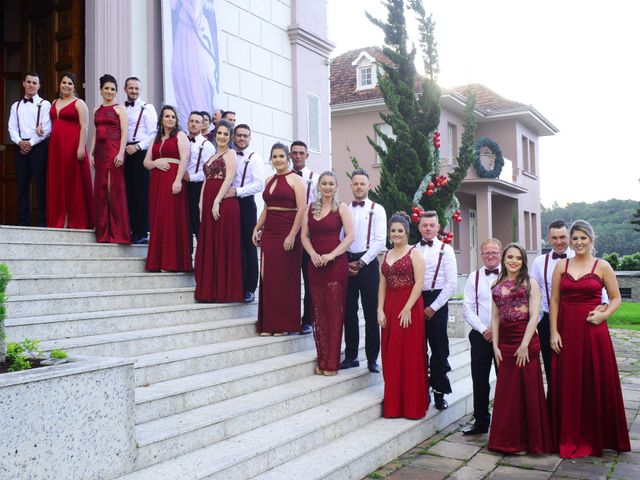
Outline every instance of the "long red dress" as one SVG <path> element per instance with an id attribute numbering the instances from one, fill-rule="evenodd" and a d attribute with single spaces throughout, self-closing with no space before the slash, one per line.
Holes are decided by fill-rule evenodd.
<path id="1" fill-rule="evenodd" d="M 202 302 L 241 302 L 243 298 L 243 290 L 240 218 L 240 209 L 237 197 L 225 198 L 220 204 L 220 216 L 218 220 L 214 220 L 212 213 L 213 203 L 226 177 L 225 163 L 223 155 L 219 155 L 210 164 L 206 164 L 203 168 L 206 180 L 203 187 L 202 208 L 202 220 L 200 224 L 195 260 L 195 279 L 196 283 L 195 300 Z"/>
<path id="2" fill-rule="evenodd" d="M 337 371 L 340 363 L 340 355 L 348 279 L 348 260 L 345 252 L 323 267 L 315 267 L 310 260 L 308 267 L 308 274 L 311 298 L 313 330 L 317 353 L 318 368 L 325 371 Z M 330 212 L 323 218 L 316 220 L 313 216 L 311 207 L 309 208 L 308 219 L 308 230 L 311 243 L 315 251 L 320 255 L 332 252 L 340 243 L 340 233 L 343 226 L 339 211 Z"/>
<path id="3" fill-rule="evenodd" d="M 85 158 L 78 162 L 77 153 L 80 137 L 80 129 L 79 116 L 75 105 L 77 99 L 59 110 L 55 101 L 50 110 L 50 116 L 52 123 L 52 128 L 49 145 L 46 196 L 47 226 L 51 228 L 64 228 L 66 222 L 66 227 L 77 229 L 88 229 L 93 228 L 92 187 L 89 161 L 85 151 Z"/>
<path id="4" fill-rule="evenodd" d="M 575 280 L 567 271 L 569 260 L 562 274 L 559 287 L 560 298 L 558 316 L 558 331 L 562 340 L 561 353 L 552 355 L 552 384 L 549 392 L 553 437 L 562 458 L 574 458 L 588 456 L 602 456 L 604 448 L 624 452 L 630 450 L 630 442 L 616 360 L 606 320 L 597 326 L 586 321 L 587 314 L 600 305 L 603 285 L 602 279 L 594 273 L 597 261 L 593 265 L 591 272 Z"/>
<path id="5" fill-rule="evenodd" d="M 261 273 L 259 293 L 258 331 L 270 333 L 295 332 L 299 331 L 301 318 L 301 276 L 302 249 L 298 232 L 292 251 L 285 251 L 283 245 L 285 238 L 289 233 L 294 222 L 296 214 L 296 210 L 267 210 L 265 222 L 261 238 Z M 281 175 L 274 175 L 264 189 L 263 196 L 265 207 L 276 207 L 296 209 L 295 193 L 285 178 L 289 173 Z"/>
<path id="6" fill-rule="evenodd" d="M 152 159 L 164 158 L 174 160 L 169 164 L 170 168 L 166 171 L 155 168 L 151 171 L 149 197 L 149 211 L 150 235 L 146 265 L 146 271 L 157 271 L 161 270 L 179 272 L 192 272 L 191 251 L 189 240 L 188 210 L 186 182 L 182 181 L 182 189 L 176 196 L 172 192 L 172 185 L 177 174 L 179 158 L 178 141 L 177 135 L 162 141 L 155 142 L 152 147 Z"/>
<path id="7" fill-rule="evenodd" d="M 526 451 L 530 454 L 539 454 L 549 452 L 552 446 L 548 409 L 545 399 L 540 362 L 540 341 L 536 332 L 530 340 L 528 349 L 529 361 L 524 367 L 518 367 L 514 355 L 521 343 L 529 320 L 528 295 L 526 285 L 517 286 L 514 280 L 507 279 L 492 288 L 492 296 L 498 310 L 499 324 L 499 346 L 502 357 L 498 374 L 488 448 L 494 451 L 509 453 Z"/>
<path id="8" fill-rule="evenodd" d="M 380 269 L 386 281 L 384 309 L 386 320 L 386 327 L 382 329 L 381 342 L 382 363 L 384 380 L 384 391 L 383 414 L 384 418 L 393 418 L 402 417 L 412 419 L 424 418 L 429 405 L 428 386 L 428 375 L 425 354 L 425 336 L 424 307 L 421 295 L 411 308 L 411 323 L 406 329 L 399 325 L 399 314 L 406 304 L 415 283 L 410 251 L 391 265 L 386 262 L 386 253 Z"/>
<path id="9" fill-rule="evenodd" d="M 114 167 L 114 160 L 120 148 L 121 132 L 120 119 L 114 106 L 100 106 L 95 113 L 96 134 L 94 156 L 95 175 L 94 190 L 94 212 L 96 241 L 102 243 L 111 243 L 130 244 L 131 239 L 125 186 L 124 171 L 124 166 Z"/>

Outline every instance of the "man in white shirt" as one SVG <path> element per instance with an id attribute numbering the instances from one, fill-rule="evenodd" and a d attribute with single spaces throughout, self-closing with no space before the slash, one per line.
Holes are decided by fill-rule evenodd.
<path id="1" fill-rule="evenodd" d="M 492 362 L 495 366 L 493 350 L 491 324 L 492 316 L 492 302 L 491 289 L 500 272 L 502 245 L 498 239 L 489 238 L 483 242 L 480 247 L 484 267 L 469 274 L 465 285 L 463 307 L 463 318 L 473 328 L 469 334 L 471 361 L 471 373 L 473 385 L 474 423 L 462 429 L 463 435 L 476 435 L 488 432 L 490 421 L 489 405 L 490 385 L 489 380 Z"/>
<path id="2" fill-rule="evenodd" d="M 306 185 L 305 197 L 307 206 L 316 200 L 316 194 L 318 175 L 306 166 L 306 161 L 309 155 L 306 143 L 300 140 L 297 140 L 291 143 L 290 152 L 290 156 L 293 166 L 293 172 L 301 177 Z M 311 315 L 311 296 L 309 292 L 308 285 L 307 267 L 309 259 L 308 254 L 303 250 L 302 268 L 304 283 L 304 308 L 302 317 L 300 334 L 310 334 L 312 330 L 311 327 L 312 320 Z"/>
<path id="3" fill-rule="evenodd" d="M 380 332 L 377 320 L 378 291 L 380 278 L 378 256 L 385 247 L 387 223 L 385 210 L 382 206 L 371 201 L 368 196 L 371 186 L 368 173 L 362 169 L 355 169 L 351 176 L 351 187 L 354 199 L 349 206 L 354 223 L 355 239 L 348 249 L 347 254 L 349 262 L 349 279 L 344 323 L 345 327 L 345 357 L 340 366 L 340 370 L 358 366 L 359 331 L 358 302 L 360 296 L 365 320 L 365 350 L 369 372 L 380 373 L 377 361 L 380 348 Z"/>
<path id="4" fill-rule="evenodd" d="M 429 384 L 434 393 L 434 400 L 435 406 L 439 411 L 449 407 L 443 396 L 452 392 L 451 387 L 447 374 L 451 369 L 448 361 L 449 347 L 447 330 L 448 314 L 448 300 L 455 292 L 457 284 L 457 266 L 454 252 L 452 248 L 438 239 L 437 234 L 440 228 L 438 217 L 436 211 L 425 211 L 420 218 L 419 228 L 422 238 L 416 247 L 423 255 L 425 262 L 425 275 L 422 295 L 425 308 L 425 319 L 427 323 L 425 329 L 427 342 L 432 355 L 428 357 L 429 373 Z"/>
<path id="5" fill-rule="evenodd" d="M 233 183 L 225 196 L 229 197 L 238 196 L 240 207 L 240 211 L 244 292 L 244 301 L 248 303 L 254 301 L 258 280 L 258 264 L 257 249 L 252 240 L 252 234 L 257 222 L 257 209 L 254 196 L 264 190 L 264 182 L 262 168 L 262 159 L 256 152 L 249 148 L 251 139 L 251 128 L 246 124 L 239 124 L 234 131 L 233 142 L 237 156 L 237 168 Z"/>
<path id="6" fill-rule="evenodd" d="M 549 304 L 552 288 L 552 277 L 555 266 L 561 259 L 574 257 L 575 253 L 569 246 L 569 228 L 565 220 L 555 220 L 549 225 L 547 239 L 552 248 L 551 252 L 536 257 L 530 270 L 530 275 L 537 280 L 542 291 L 541 316 L 538 325 L 538 332 L 547 385 L 551 385 L 551 364 L 552 352 L 550 344 Z M 603 288 L 602 304 L 608 304 L 608 296 Z M 602 307 L 602 312 L 607 307 Z"/>
<path id="7" fill-rule="evenodd" d="M 11 140 L 16 144 L 15 159 L 15 170 L 17 186 L 19 215 L 19 225 L 31 226 L 30 211 L 30 188 L 32 177 L 34 181 L 39 205 L 38 220 L 38 226 L 46 226 L 46 172 L 48 145 L 47 139 L 51 132 L 51 123 L 49 114 L 51 103 L 39 97 L 40 79 L 39 74 L 34 72 L 27 72 L 23 80 L 24 96 L 11 106 L 8 127 Z"/>
<path id="8" fill-rule="evenodd" d="M 149 220 L 148 215 L 149 181 L 150 175 L 149 170 L 143 167 L 143 161 L 147 151 L 151 145 L 157 132 L 157 114 L 153 105 L 140 99 L 141 81 L 136 77 L 128 77 L 125 82 L 125 90 L 127 97 L 125 107 L 128 117 L 128 131 L 124 171 L 129 217 L 132 234 L 132 243 L 139 244 L 148 243 Z"/>
<path id="9" fill-rule="evenodd" d="M 184 179 L 187 183 L 187 194 L 189 210 L 190 230 L 190 243 L 191 251 L 193 251 L 193 236 L 198 237 L 200 222 L 200 215 L 199 204 L 201 191 L 205 178 L 203 169 L 204 165 L 215 153 L 215 147 L 202 133 L 203 117 L 201 112 L 197 111 L 192 111 L 189 116 L 188 121 L 188 126 L 190 146 L 190 155 L 186 170 L 184 175 Z"/>

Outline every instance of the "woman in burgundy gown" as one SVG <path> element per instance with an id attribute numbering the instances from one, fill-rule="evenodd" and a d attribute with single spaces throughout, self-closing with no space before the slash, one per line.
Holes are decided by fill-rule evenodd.
<path id="1" fill-rule="evenodd" d="M 131 239 L 125 187 L 124 170 L 124 154 L 127 138 L 127 127 L 128 119 L 126 111 L 122 106 L 115 103 L 115 98 L 117 90 L 117 83 L 115 77 L 105 73 L 100 79 L 100 92 L 103 99 L 103 104 L 94 110 L 94 120 L 95 128 L 89 155 L 92 165 L 95 169 L 94 194 L 94 212 L 96 241 L 102 243 L 114 243 L 127 244 L 131 243 Z"/>
<path id="2" fill-rule="evenodd" d="M 201 220 L 195 259 L 195 279 L 196 283 L 195 296 L 196 301 L 205 302 L 242 302 L 244 293 L 241 266 L 242 262 L 240 230 L 240 209 L 237 197 L 225 197 L 236 172 L 237 160 L 235 151 L 229 148 L 233 127 L 228 121 L 222 120 L 216 130 L 216 155 L 206 162 L 203 168 L 206 180 L 201 190 L 200 203 Z"/>
<path id="3" fill-rule="evenodd" d="M 393 248 L 386 253 L 382 262 L 378 301 L 378 322 L 382 329 L 381 346 L 384 386 L 383 417 L 388 418 L 402 417 L 412 419 L 424 418 L 429 404 L 426 358 L 424 307 L 421 293 L 424 279 L 424 260 L 420 252 L 408 245 L 409 235 L 409 217 L 403 212 L 397 212 L 389 219 L 389 235 Z"/>
<path id="4" fill-rule="evenodd" d="M 275 174 L 266 180 L 263 195 L 265 206 L 258 220 L 252 236 L 254 244 L 261 247 L 261 254 L 259 304 L 257 328 L 261 336 L 282 335 L 299 331 L 300 327 L 301 287 L 300 273 L 302 258 L 302 251 L 299 232 L 305 210 L 305 185 L 300 177 L 291 173 L 289 162 L 289 148 L 280 143 L 276 143 L 272 147 L 270 157 Z"/>
<path id="5" fill-rule="evenodd" d="M 93 228 L 91 173 L 89 163 L 86 159 L 86 141 L 88 118 L 88 110 L 85 102 L 75 96 L 77 80 L 72 73 L 64 73 L 60 85 L 60 98 L 54 101 L 50 110 L 52 125 L 49 147 L 46 194 L 47 226 L 51 228 L 61 228 L 88 229 Z"/>
<path id="6" fill-rule="evenodd" d="M 189 154 L 189 141 L 185 133 L 181 131 L 176 110 L 173 106 L 166 105 L 161 110 L 158 122 L 158 132 L 152 147 L 148 149 L 143 165 L 151 171 L 150 179 L 149 204 L 150 237 L 145 268 L 149 271 L 162 271 L 185 272 L 192 271 L 191 252 L 189 240 L 188 207 L 186 190 L 183 180 Z"/>
<path id="7" fill-rule="evenodd" d="M 346 251 L 355 238 L 353 223 L 349 209 L 344 203 L 339 203 L 337 199 L 337 180 L 334 173 L 327 171 L 320 175 L 317 186 L 316 201 L 309 206 L 302 225 L 302 244 L 310 258 L 308 275 L 311 298 L 313 330 L 317 353 L 317 364 L 316 373 L 320 375 L 335 375 L 339 367 L 342 336 L 349 270 Z M 344 235 L 341 241 L 340 234 L 343 229 Z"/>
<path id="8" fill-rule="evenodd" d="M 540 307 L 541 293 L 537 281 L 528 275 L 526 251 L 518 243 L 511 243 L 503 251 L 501 262 L 501 272 L 492 289 L 492 331 L 494 355 L 499 368 L 495 393 L 493 413 L 488 446 L 490 450 L 509 454 L 526 451 L 530 454 L 548 453 L 552 449 L 550 426 L 540 364 L 540 343 L 536 331 Z"/>
<path id="9" fill-rule="evenodd" d="M 616 359 L 606 320 L 619 307 L 621 299 L 614 271 L 606 261 L 594 259 L 592 250 L 594 238 L 593 230 L 587 222 L 579 220 L 572 225 L 569 237 L 576 257 L 558 262 L 553 274 L 550 310 L 551 347 L 554 352 L 552 359 L 552 383 L 549 390 L 552 428 L 554 443 L 562 458 L 574 458 L 586 456 L 602 456 L 604 448 L 625 452 L 631 449 Z M 603 285 L 609 297 L 609 305 L 605 308 L 600 307 Z"/>

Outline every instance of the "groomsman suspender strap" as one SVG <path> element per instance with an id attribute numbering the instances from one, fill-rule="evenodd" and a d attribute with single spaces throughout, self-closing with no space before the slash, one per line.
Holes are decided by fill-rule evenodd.
<path id="1" fill-rule="evenodd" d="M 439 253 L 438 258 L 438 260 L 437 264 L 432 283 L 431 288 L 431 290 L 433 290 L 435 286 L 437 278 L 441 264 L 443 255 Z M 443 243 L 441 245 L 440 252 L 444 251 L 445 244 Z"/>
<path id="2" fill-rule="evenodd" d="M 475 295 L 476 311 L 476 315 L 479 315 L 479 306 L 478 291 L 479 285 L 478 287 L 479 280 L 479 276 L 480 270 L 476 270 L 475 281 Z"/>
<path id="3" fill-rule="evenodd" d="M 16 119 L 20 138 L 22 139 L 20 123 L 19 117 L 18 112 L 19 114 L 19 107 L 22 102 L 23 104 L 22 98 L 17 102 L 16 109 Z M 37 107 L 37 111 L 36 128 L 39 126 L 41 110 L 42 104 L 44 100 L 42 100 L 38 103 Z"/>
<path id="4" fill-rule="evenodd" d="M 148 104 L 149 103 L 145 103 L 141 108 L 136 124 L 136 126 L 133 135 L 133 140 L 135 143 L 137 134 L 141 120 L 145 108 Z"/>
<path id="5" fill-rule="evenodd" d="M 312 183 L 311 181 L 313 176 L 313 171 L 311 171 L 309 175 L 307 190 L 306 199 L 306 201 L 307 205 L 309 201 L 310 191 Z"/>
<path id="6" fill-rule="evenodd" d="M 201 162 L 201 158 L 204 145 L 208 140 L 206 138 L 202 143 L 199 148 L 199 152 L 196 166 L 195 173 L 198 173 L 200 164 Z"/>
<path id="7" fill-rule="evenodd" d="M 548 310 L 549 308 L 549 300 L 550 300 L 549 296 L 549 292 L 547 274 L 548 269 L 549 257 L 550 253 L 547 253 L 545 257 L 544 270 L 544 278 L 545 288 L 548 304 Z"/>
<path id="8" fill-rule="evenodd" d="M 248 166 L 249 162 L 250 161 L 252 156 L 255 152 L 252 152 L 249 156 L 247 160 L 245 160 L 245 163 L 242 178 L 240 187 L 243 187 L 244 185 L 245 180 Z"/>
<path id="9" fill-rule="evenodd" d="M 366 250 L 368 250 L 370 245 L 371 230 L 372 226 L 372 221 L 375 204 L 375 202 L 372 202 L 371 208 L 369 213 L 368 230 L 367 235 Z"/>

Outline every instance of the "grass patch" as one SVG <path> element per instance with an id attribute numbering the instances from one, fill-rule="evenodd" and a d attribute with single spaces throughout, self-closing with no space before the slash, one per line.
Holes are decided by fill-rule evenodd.
<path id="1" fill-rule="evenodd" d="M 609 327 L 636 330 L 640 330 L 640 303 L 628 302 L 623 302 L 618 309 L 607 321 Z"/>

